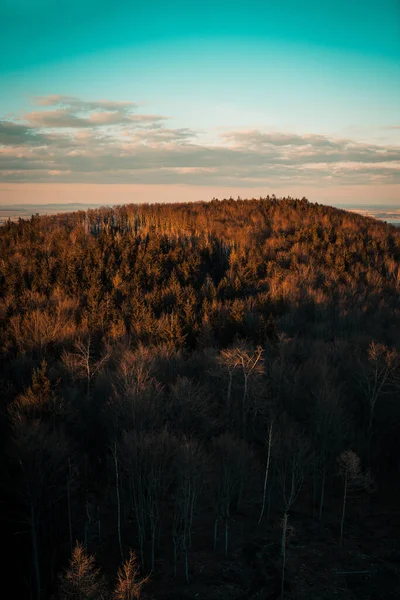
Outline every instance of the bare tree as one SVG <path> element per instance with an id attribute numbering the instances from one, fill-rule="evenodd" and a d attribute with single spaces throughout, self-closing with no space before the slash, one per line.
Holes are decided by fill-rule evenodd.
<path id="1" fill-rule="evenodd" d="M 278 444 L 276 464 L 279 484 L 281 489 L 283 505 L 282 532 L 281 541 L 281 599 L 284 595 L 284 591 L 286 564 L 286 550 L 289 513 L 299 494 L 302 488 L 305 472 L 309 458 L 309 447 L 308 443 L 292 424 L 286 424 L 285 419 L 280 428 L 280 438 Z"/>
<path id="2" fill-rule="evenodd" d="M 370 472 L 362 472 L 360 465 L 360 458 L 352 451 L 346 451 L 341 454 L 338 459 L 339 467 L 339 471 L 344 483 L 342 509 L 341 515 L 340 538 L 340 546 L 342 547 L 343 543 L 344 525 L 347 500 L 349 493 L 356 493 L 370 488 L 372 482 Z"/>
<path id="3" fill-rule="evenodd" d="M 171 430 L 179 434 L 183 434 L 189 436 L 195 434 L 205 434 L 209 425 L 207 418 L 209 411 L 209 400 L 207 388 L 185 377 L 178 376 L 175 383 L 170 386 L 170 392 L 166 399 L 166 414 Z"/>
<path id="4" fill-rule="evenodd" d="M 121 530 L 121 506 L 120 485 L 119 481 L 120 477 L 120 472 L 118 456 L 118 450 L 117 441 L 115 441 L 112 447 L 112 455 L 114 460 L 115 474 L 115 485 L 117 505 L 117 529 L 119 548 L 122 561 L 123 559 L 123 552 Z"/>
<path id="5" fill-rule="evenodd" d="M 143 568 L 145 562 L 144 549 L 147 536 L 150 536 L 151 551 L 150 564 L 153 571 L 155 566 L 155 548 L 157 532 L 160 526 L 165 501 L 171 481 L 171 461 L 175 446 L 175 440 L 164 430 L 160 433 L 138 433 L 128 432 L 124 434 L 122 445 L 121 454 L 124 458 L 125 472 L 129 482 L 133 508 L 136 518 L 141 559 Z"/>
<path id="6" fill-rule="evenodd" d="M 189 569 L 188 552 L 191 545 L 193 519 L 197 500 L 201 491 L 203 478 L 202 475 L 203 459 L 201 450 L 198 442 L 185 439 L 179 449 L 175 461 L 177 473 L 177 486 L 175 496 L 175 504 L 173 525 L 174 569 L 175 575 L 176 572 L 179 550 L 183 551 L 185 570 L 185 580 L 188 585 L 189 581 Z"/>
<path id="7" fill-rule="evenodd" d="M 383 394 L 389 391 L 395 380 L 395 374 L 399 367 L 399 356 L 395 349 L 390 349 L 386 346 L 372 341 L 368 350 L 368 364 L 362 370 L 359 380 L 369 406 L 368 434 L 370 439 L 375 415 L 376 405 Z"/>
<path id="8" fill-rule="evenodd" d="M 265 470 L 264 479 L 263 492 L 262 501 L 262 505 L 260 515 L 258 522 L 258 526 L 261 523 L 264 513 L 265 508 L 268 479 L 270 468 L 271 457 L 271 453 L 273 441 L 273 434 L 274 422 L 272 419 L 269 424 L 268 430 L 267 441 L 267 454 Z"/>
<path id="9" fill-rule="evenodd" d="M 217 514 L 214 527 L 214 550 L 216 547 L 219 521 L 222 520 L 224 524 L 224 548 L 225 556 L 228 556 L 229 536 L 229 524 L 232 506 L 240 497 L 246 475 L 246 470 L 250 461 L 250 452 L 245 441 L 236 439 L 231 434 L 223 434 L 213 441 L 213 463 L 215 467 L 213 471 L 213 486 L 217 509 Z"/>
<path id="10" fill-rule="evenodd" d="M 91 384 L 94 378 L 103 368 L 109 359 L 110 355 L 109 353 L 104 354 L 98 361 L 94 357 L 94 353 L 92 337 L 89 335 L 86 340 L 78 339 L 75 343 L 74 348 L 74 352 L 63 352 L 62 359 L 65 365 L 75 378 L 86 380 L 86 390 L 89 395 L 90 392 Z"/>
<path id="11" fill-rule="evenodd" d="M 343 448 L 348 432 L 348 427 L 343 408 L 341 388 L 336 379 L 336 374 L 326 356 L 317 363 L 312 365 L 313 378 L 316 382 L 316 392 L 313 398 L 311 421 L 312 435 L 315 449 L 314 462 L 314 506 L 317 506 L 317 488 L 319 475 L 319 503 L 318 514 L 321 521 L 324 504 L 326 479 L 338 453 Z"/>
<path id="12" fill-rule="evenodd" d="M 50 510 L 64 495 L 67 478 L 68 452 L 68 445 L 64 436 L 56 430 L 52 430 L 37 420 L 30 422 L 25 419 L 14 414 L 13 419 L 13 436 L 15 457 L 19 468 L 19 493 L 24 507 L 21 519 L 25 520 L 29 525 L 31 537 L 31 547 L 36 599 L 40 599 L 42 595 L 42 569 L 44 565 L 44 549 L 40 546 L 44 538 L 43 531 L 48 520 Z"/>
<path id="13" fill-rule="evenodd" d="M 232 389 L 233 379 L 234 373 L 238 366 L 235 354 L 231 349 L 227 349 L 222 351 L 219 357 L 218 362 L 226 372 L 228 376 L 228 383 L 226 395 L 225 415 L 226 421 L 226 425 L 229 427 L 231 423 L 232 415 L 232 409 L 231 405 L 232 401 Z"/>
<path id="14" fill-rule="evenodd" d="M 239 370 L 243 376 L 243 389 L 239 403 L 239 435 L 242 439 L 245 437 L 246 429 L 247 414 L 249 409 L 248 405 L 249 395 L 249 383 L 252 378 L 262 375 L 264 371 L 262 354 L 264 350 L 259 346 L 255 349 L 251 348 L 248 344 L 241 343 L 232 348 L 222 351 L 220 357 L 220 362 L 226 369 L 228 373 L 227 412 L 231 410 L 231 399 L 233 375 L 235 370 Z"/>
<path id="15" fill-rule="evenodd" d="M 118 356 L 118 362 L 116 379 L 119 390 L 125 395 L 137 395 L 144 392 L 153 382 L 154 378 L 153 369 L 154 357 L 149 349 L 140 344 L 136 350 L 122 350 Z"/>

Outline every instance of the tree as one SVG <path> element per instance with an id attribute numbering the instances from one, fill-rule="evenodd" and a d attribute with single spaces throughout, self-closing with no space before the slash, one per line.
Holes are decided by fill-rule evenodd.
<path id="1" fill-rule="evenodd" d="M 236 369 L 242 372 L 243 378 L 243 390 L 240 397 L 239 408 L 239 435 L 243 440 L 245 437 L 247 416 L 249 409 L 248 403 L 249 397 L 249 383 L 252 378 L 256 378 L 264 372 L 262 355 L 264 351 L 260 346 L 253 350 L 248 344 L 241 343 L 237 345 L 221 352 L 220 362 L 226 369 L 228 373 L 227 413 L 230 407 L 231 401 L 232 382 L 233 374 Z"/>
<path id="2" fill-rule="evenodd" d="M 178 376 L 175 383 L 170 386 L 170 392 L 166 400 L 166 416 L 172 430 L 178 434 L 190 436 L 194 434 L 199 435 L 205 434 L 209 428 L 209 423 L 207 417 L 209 413 L 209 401 L 208 392 L 205 387 L 186 377 Z"/>
<path id="3" fill-rule="evenodd" d="M 309 446 L 307 440 L 299 433 L 294 425 L 286 423 L 284 418 L 280 428 L 280 437 L 278 444 L 276 464 L 279 484 L 281 489 L 283 505 L 282 531 L 281 542 L 281 599 L 284 595 L 284 591 L 286 564 L 286 550 L 289 513 L 301 490 L 303 484 L 305 471 L 309 460 Z"/>
<path id="4" fill-rule="evenodd" d="M 325 355 L 319 362 L 312 364 L 312 376 L 315 383 L 315 389 L 311 411 L 311 428 L 315 452 L 314 457 L 314 506 L 317 506 L 317 489 L 319 476 L 319 503 L 318 514 L 321 521 L 324 504 L 326 479 L 338 453 L 342 449 L 349 432 L 349 427 L 346 421 L 344 412 L 341 387 L 337 384 L 337 374 Z"/>
<path id="5" fill-rule="evenodd" d="M 142 567 L 144 569 L 145 561 L 144 548 L 147 537 L 149 537 L 151 546 L 150 555 L 150 566 L 153 571 L 155 567 L 155 554 L 156 538 L 161 522 L 165 499 L 168 495 L 171 482 L 172 458 L 175 447 L 175 439 L 165 431 L 158 433 L 134 432 L 130 431 L 124 434 L 120 456 L 124 460 L 125 472 L 129 484 L 133 508 L 136 518 Z"/>
<path id="6" fill-rule="evenodd" d="M 58 600 L 106 600 L 108 593 L 106 581 L 99 568 L 95 567 L 95 560 L 94 556 L 88 554 L 81 543 L 77 542 L 73 551 L 69 566 L 59 578 L 58 592 L 57 596 Z"/>
<path id="7" fill-rule="evenodd" d="M 33 370 L 32 377 L 32 383 L 24 392 L 17 397 L 10 407 L 10 413 L 23 416 L 28 419 L 33 419 L 42 418 L 50 415 L 53 419 L 54 426 L 56 418 L 63 414 L 63 402 L 56 394 L 47 375 L 47 362 L 43 359 L 39 367 Z"/>
<path id="8" fill-rule="evenodd" d="M 120 485 L 119 480 L 120 476 L 119 472 L 120 472 L 119 466 L 118 453 L 117 441 L 115 441 L 111 449 L 112 455 L 114 460 L 115 474 L 115 483 L 117 506 L 117 530 L 119 547 L 121 558 L 123 560 L 123 552 L 121 530 L 121 508 Z"/>
<path id="9" fill-rule="evenodd" d="M 228 556 L 229 536 L 229 524 L 232 506 L 236 503 L 240 502 L 244 481 L 249 464 L 251 454 L 245 441 L 236 439 L 231 434 L 224 434 L 213 440 L 213 462 L 215 469 L 212 475 L 212 484 L 215 497 L 217 512 L 214 527 L 214 550 L 216 547 L 219 521 L 222 520 L 224 524 L 224 548 L 225 556 Z"/>
<path id="10" fill-rule="evenodd" d="M 142 587 L 149 581 L 149 576 L 142 578 L 140 576 L 140 569 L 136 555 L 131 549 L 129 552 L 129 557 L 118 570 L 117 576 L 117 580 L 113 595 L 113 600 L 139 600 L 141 596 Z"/>
<path id="11" fill-rule="evenodd" d="M 271 452 L 273 441 L 273 434 L 274 422 L 271 418 L 268 429 L 267 444 L 267 454 L 263 488 L 262 505 L 260 515 L 258 522 L 258 525 L 260 525 L 264 514 L 266 498 L 267 486 L 270 467 L 271 456 Z"/>
<path id="12" fill-rule="evenodd" d="M 52 508 L 63 498 L 67 480 L 68 456 L 69 452 L 67 440 L 61 432 L 52 429 L 37 420 L 30 422 L 22 416 L 14 413 L 12 422 L 14 449 L 18 475 L 17 486 L 20 498 L 24 507 L 22 517 L 29 525 L 31 540 L 31 548 L 36 598 L 39 600 L 42 596 L 42 572 L 45 561 L 45 531 L 49 532 L 51 523 Z"/>
<path id="13" fill-rule="evenodd" d="M 202 487 L 202 475 L 203 459 L 200 447 L 198 442 L 184 439 L 177 453 L 175 460 L 177 484 L 175 495 L 175 504 L 173 526 L 174 562 L 174 568 L 175 574 L 179 550 L 183 551 L 185 570 L 185 580 L 188 585 L 189 581 L 189 575 L 188 552 L 191 545 L 193 519 L 197 500 Z"/>
<path id="14" fill-rule="evenodd" d="M 89 335 L 86 340 L 78 339 L 74 346 L 75 352 L 64 352 L 62 358 L 65 365 L 77 379 L 82 379 L 86 380 L 86 391 L 89 396 L 92 381 L 94 378 L 106 364 L 110 356 L 108 352 L 97 361 L 94 357 L 93 343 L 91 335 Z"/>
<path id="15" fill-rule="evenodd" d="M 369 407 L 368 434 L 370 439 L 375 415 L 376 405 L 381 396 L 389 390 L 394 381 L 395 373 L 399 365 L 399 357 L 395 349 L 390 350 L 387 346 L 372 341 L 369 346 L 368 353 L 368 361 L 367 366 L 363 368 L 360 378 L 360 384 L 364 392 Z"/>
<path id="16" fill-rule="evenodd" d="M 349 492 L 353 494 L 362 490 L 367 490 L 370 488 L 372 480 L 369 472 L 362 472 L 360 465 L 360 458 L 352 451 L 345 451 L 338 457 L 339 471 L 344 483 L 340 533 L 340 545 L 342 548 L 343 542 L 344 526 L 346 507 Z"/>

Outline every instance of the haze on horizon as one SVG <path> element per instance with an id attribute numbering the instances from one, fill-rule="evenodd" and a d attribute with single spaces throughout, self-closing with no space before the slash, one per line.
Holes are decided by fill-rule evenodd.
<path id="1" fill-rule="evenodd" d="M 0 204 L 89 202 L 109 203 L 201 200 L 227 196 L 257 197 L 269 194 L 303 196 L 320 203 L 378 204 L 400 206 L 400 3 L 396 0 L 371 1 L 339 0 L 274 3 L 266 1 L 181 0 L 144 2 L 123 0 L 111 5 L 104 0 L 72 0 L 55 4 L 52 0 L 3 0 L 0 9 L 2 28 L 0 46 Z"/>

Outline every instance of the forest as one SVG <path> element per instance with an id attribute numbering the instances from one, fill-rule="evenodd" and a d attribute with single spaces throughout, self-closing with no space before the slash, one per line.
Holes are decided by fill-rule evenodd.
<path id="1" fill-rule="evenodd" d="M 270 197 L 255 199 L 214 199 L 209 202 L 118 206 L 5 223 L 0 229 L 0 265 L 1 515 L 5 557 L 2 587 L 10 598 L 31 600 L 238 599 L 385 599 L 400 598 L 400 229 L 374 219 L 300 199 Z"/>

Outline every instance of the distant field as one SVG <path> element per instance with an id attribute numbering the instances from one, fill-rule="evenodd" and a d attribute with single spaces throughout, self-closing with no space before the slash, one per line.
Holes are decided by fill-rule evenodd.
<path id="1" fill-rule="evenodd" d="M 16 222 L 19 218 L 28 219 L 34 214 L 45 215 L 53 215 L 61 213 L 98 208 L 101 204 L 77 203 L 72 204 L 54 204 L 38 205 L 32 204 L 16 205 L 12 206 L 8 205 L 0 206 L 0 224 L 2 224 L 9 219 Z"/>
<path id="2" fill-rule="evenodd" d="M 341 205 L 343 206 L 336 205 L 339 207 L 365 216 L 369 216 L 381 220 L 386 221 L 396 226 L 400 226 L 400 208 L 392 206 L 383 206 L 375 205 L 369 206 L 351 206 Z"/>

